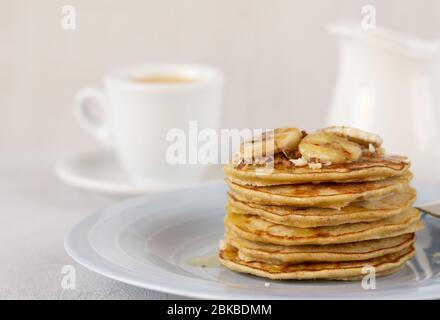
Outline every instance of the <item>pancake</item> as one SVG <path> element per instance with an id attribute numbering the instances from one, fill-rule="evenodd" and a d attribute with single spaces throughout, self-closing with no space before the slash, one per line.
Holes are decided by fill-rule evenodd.
<path id="1" fill-rule="evenodd" d="M 362 272 L 365 266 L 373 266 L 376 276 L 382 276 L 396 272 L 404 267 L 406 262 L 414 255 L 415 232 L 424 227 L 418 210 L 412 207 L 416 199 L 416 191 L 409 185 L 412 179 L 408 157 L 387 155 L 382 145 L 382 138 L 376 134 L 344 126 L 334 126 L 310 133 L 293 127 L 276 129 L 243 142 L 233 160 L 223 168 L 229 190 L 227 196 L 226 215 L 224 220 L 225 234 L 220 246 L 219 259 L 224 266 L 232 270 L 272 279 L 316 279 L 355 280 L 364 278 L 367 272 Z"/>
<path id="2" fill-rule="evenodd" d="M 414 255 L 415 251 L 412 246 L 397 252 L 372 259 L 359 261 L 307 263 L 278 265 L 263 262 L 251 261 L 245 261 L 239 258 L 238 250 L 232 246 L 226 244 L 219 252 L 219 259 L 221 264 L 234 271 L 251 274 L 271 279 L 305 279 L 350 280 L 360 279 L 366 275 L 361 270 L 366 266 L 371 266 L 375 268 L 375 276 L 382 276 L 395 272 L 404 266 L 405 262 L 409 260 Z"/>
<path id="3" fill-rule="evenodd" d="M 415 241 L 415 237 L 414 233 L 405 234 L 395 237 L 355 242 L 344 244 L 322 245 L 309 245 L 287 246 L 274 245 L 246 240 L 241 238 L 233 232 L 228 232 L 225 237 L 225 242 L 238 249 L 239 253 L 239 258 L 245 261 L 259 261 L 276 264 L 291 264 L 309 262 L 333 262 L 366 260 L 397 252 L 402 250 L 412 245 Z"/>
<path id="4" fill-rule="evenodd" d="M 327 183 L 317 184 L 285 185 L 261 187 L 239 185 L 227 179 L 226 182 L 234 195 L 236 194 L 247 201 L 260 204 L 269 205 L 304 207 L 318 207 L 339 209 L 355 201 L 382 196 L 405 189 L 412 178 L 412 174 L 408 173 L 403 176 L 390 178 L 385 180 L 356 183 Z"/>
<path id="5" fill-rule="evenodd" d="M 412 233 L 422 228 L 423 224 L 419 219 L 420 215 L 417 209 L 412 208 L 408 208 L 401 213 L 382 220 L 352 224 L 311 228 L 300 228 L 275 224 L 255 215 L 234 214 L 233 212 L 228 212 L 224 221 L 226 229 L 234 232 L 242 238 L 252 241 L 281 245 L 326 244 L 334 244 L 392 237 L 408 233 Z"/>
<path id="6" fill-rule="evenodd" d="M 380 197 L 372 199 L 354 202 L 349 205 L 338 210 L 329 208 L 300 208 L 285 206 L 264 205 L 248 202 L 237 194 L 228 193 L 228 207 L 230 211 L 239 214 L 248 214 L 257 215 L 273 223 L 305 228 L 306 227 L 311 227 L 328 226 L 352 223 L 373 221 L 383 219 L 392 216 L 401 212 L 412 205 L 416 199 L 416 191 L 412 188 L 405 188 L 405 189 Z"/>
<path id="7" fill-rule="evenodd" d="M 231 163 L 223 167 L 225 176 L 235 183 L 243 185 L 264 186 L 291 184 L 334 182 L 339 183 L 356 182 L 373 181 L 386 179 L 392 177 L 404 175 L 409 171 L 410 165 L 407 157 L 383 155 L 371 157 L 367 156 L 363 156 L 360 160 L 350 163 L 325 165 L 318 169 L 312 169 L 307 166 L 298 167 L 282 155 L 275 155 L 275 160 L 273 166 L 265 167 L 265 165 L 253 165 L 237 166 Z"/>

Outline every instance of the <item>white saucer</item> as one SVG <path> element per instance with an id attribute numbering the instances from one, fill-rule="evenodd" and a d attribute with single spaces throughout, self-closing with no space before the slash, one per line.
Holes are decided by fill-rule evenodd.
<path id="1" fill-rule="evenodd" d="M 211 175 L 203 182 L 195 184 L 177 185 L 147 185 L 134 183 L 123 170 L 112 150 L 100 150 L 92 152 L 83 153 L 71 158 L 61 161 L 56 165 L 55 170 L 58 177 L 64 182 L 72 186 L 85 190 L 104 194 L 124 196 L 136 195 L 184 189 L 198 185 L 208 185 L 215 184 L 222 180 L 221 176 L 221 172 L 215 172 L 214 169 Z"/>

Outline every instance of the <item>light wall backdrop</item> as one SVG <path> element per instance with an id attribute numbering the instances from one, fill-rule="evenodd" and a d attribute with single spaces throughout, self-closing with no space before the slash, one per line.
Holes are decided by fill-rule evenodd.
<path id="1" fill-rule="evenodd" d="M 375 5 L 377 24 L 409 35 L 431 38 L 440 37 L 440 1 L 436 0 L 331 0 L 296 1 L 292 0 L 99 0 L 49 0 L 45 1 L 25 0 L 0 0 L 0 148 L 3 160 L 9 156 L 31 158 L 50 157 L 54 159 L 76 153 L 96 145 L 78 126 L 71 112 L 73 95 L 85 85 L 99 85 L 102 75 L 114 69 L 146 62 L 192 62 L 212 65 L 223 70 L 227 78 L 223 117 L 223 127 L 271 127 L 294 125 L 311 130 L 323 125 L 331 98 L 338 65 L 338 54 L 335 39 L 325 31 L 326 24 L 338 20 L 361 20 L 361 7 L 367 4 Z M 61 27 L 62 7 L 67 4 L 76 7 L 76 30 L 65 30 Z"/>

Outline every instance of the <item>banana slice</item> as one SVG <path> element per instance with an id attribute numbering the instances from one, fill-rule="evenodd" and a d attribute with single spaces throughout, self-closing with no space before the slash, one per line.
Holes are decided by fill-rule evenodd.
<path id="1" fill-rule="evenodd" d="M 362 149 L 360 145 L 347 139 L 347 138 L 339 136 L 335 134 L 322 131 L 317 131 L 317 132 L 310 134 L 303 138 L 299 144 L 299 151 L 302 155 L 302 157 L 308 161 L 316 160 L 322 163 L 330 163 L 334 164 L 350 162 L 358 160 L 362 154 Z"/>
<path id="2" fill-rule="evenodd" d="M 355 128 L 343 126 L 334 126 L 318 130 L 324 132 L 336 134 L 336 135 L 347 138 L 349 140 L 365 146 L 368 148 L 370 144 L 377 148 L 381 146 L 383 142 L 382 138 L 378 135 L 373 133 L 368 132 Z"/>
<path id="3" fill-rule="evenodd" d="M 278 128 L 273 130 L 266 132 L 259 136 L 254 138 L 253 139 L 242 144 L 240 150 L 240 158 L 247 160 L 247 162 L 257 159 L 272 157 L 277 153 L 282 152 L 286 154 L 292 153 L 298 150 L 298 145 L 303 135 L 302 131 L 296 128 Z"/>
<path id="4" fill-rule="evenodd" d="M 298 146 L 303 136 L 303 131 L 296 128 L 279 128 L 274 130 L 275 137 L 274 142 L 274 149 L 273 154 L 277 153 L 282 152 L 286 154 L 294 152 L 298 150 Z"/>

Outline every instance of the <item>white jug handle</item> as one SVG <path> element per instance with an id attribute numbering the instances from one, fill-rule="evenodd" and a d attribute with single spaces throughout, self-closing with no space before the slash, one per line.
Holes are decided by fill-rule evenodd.
<path id="1" fill-rule="evenodd" d="M 93 88 L 85 88 L 76 94 L 74 101 L 74 113 L 79 123 L 83 129 L 105 145 L 111 145 L 110 122 L 109 124 L 108 110 L 106 104 L 106 99 L 105 95 L 101 90 Z M 92 109 L 97 107 L 100 119 L 97 119 L 93 116 Z"/>

